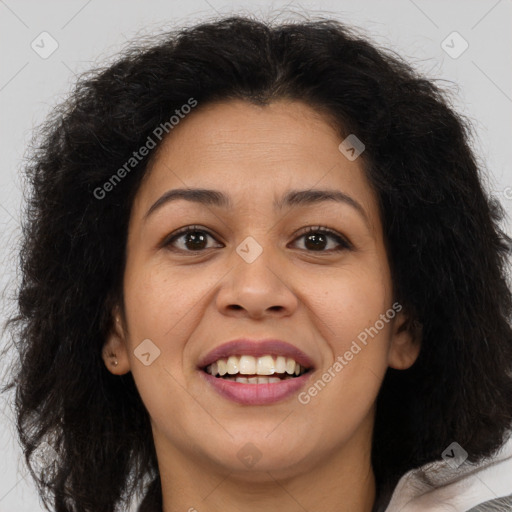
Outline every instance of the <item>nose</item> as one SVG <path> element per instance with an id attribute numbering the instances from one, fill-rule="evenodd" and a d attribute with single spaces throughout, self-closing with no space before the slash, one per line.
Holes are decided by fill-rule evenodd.
<path id="1" fill-rule="evenodd" d="M 218 309 L 225 315 L 246 316 L 257 319 L 269 315 L 274 316 L 288 316 L 293 314 L 298 306 L 298 299 L 292 288 L 291 283 L 287 282 L 287 272 L 284 264 L 279 265 L 278 257 L 269 250 L 265 249 L 255 260 L 250 263 L 242 259 L 236 264 L 232 271 L 226 275 L 226 279 L 218 292 L 216 300 Z"/>

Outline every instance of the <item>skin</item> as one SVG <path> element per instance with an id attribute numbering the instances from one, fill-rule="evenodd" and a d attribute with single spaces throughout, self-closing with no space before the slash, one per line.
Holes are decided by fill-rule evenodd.
<path id="1" fill-rule="evenodd" d="M 258 511 L 371 511 L 375 498 L 375 481 L 370 459 L 376 398 L 387 368 L 406 369 L 416 360 L 421 345 L 402 326 L 407 319 L 403 310 L 396 314 L 308 404 L 300 403 L 296 395 L 272 405 L 240 405 L 217 394 L 197 373 L 198 358 L 224 342 L 241 337 L 283 339 L 309 354 L 315 365 L 308 387 L 344 355 L 358 335 L 393 307 L 394 296 L 376 197 L 363 173 L 361 158 L 350 162 L 337 148 L 343 139 L 321 114 L 302 102 L 281 100 L 262 107 L 238 100 L 199 106 L 173 129 L 162 144 L 135 198 L 129 223 L 124 289 L 126 324 L 115 308 L 115 327 L 104 345 L 104 364 L 115 375 L 131 372 L 150 417 L 162 483 L 164 512 L 195 510 L 202 512 Z M 368 220 L 350 205 L 329 201 L 274 211 L 272 201 L 289 190 L 315 188 L 340 190 L 361 204 Z M 181 200 L 167 203 L 143 220 L 151 205 L 167 190 L 188 187 L 211 188 L 230 194 L 233 210 Z M 320 226 L 331 228 L 351 243 L 352 248 L 333 251 L 340 244 L 329 236 L 316 245 L 303 236 L 303 228 Z M 161 242 L 182 227 L 197 225 L 204 231 L 202 246 L 185 235 L 166 248 Z M 264 249 L 252 264 L 242 259 L 235 249 L 249 235 Z M 146 367 L 133 352 L 144 339 L 149 338 L 161 353 Z M 249 468 L 236 454 L 249 442 L 260 459 Z M 111 353 L 119 363 L 113 367 Z"/>

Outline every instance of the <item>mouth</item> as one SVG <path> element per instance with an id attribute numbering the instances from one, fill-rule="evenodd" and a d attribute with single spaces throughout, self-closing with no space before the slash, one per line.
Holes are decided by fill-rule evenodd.
<path id="1" fill-rule="evenodd" d="M 238 403 L 248 405 L 264 405 L 287 399 L 306 384 L 314 370 L 312 360 L 302 351 L 290 344 L 279 340 L 270 340 L 256 341 L 243 339 L 226 343 L 214 349 L 201 359 L 198 366 L 199 373 L 212 388 L 223 397 Z"/>
<path id="2" fill-rule="evenodd" d="M 277 383 L 284 380 L 294 379 L 303 375 L 311 370 L 311 368 L 307 368 L 296 361 L 293 358 L 280 355 L 276 356 L 268 354 L 259 357 L 255 357 L 250 355 L 233 355 L 226 358 L 221 358 L 201 369 L 213 377 L 225 380 L 246 384 L 268 384 Z"/>

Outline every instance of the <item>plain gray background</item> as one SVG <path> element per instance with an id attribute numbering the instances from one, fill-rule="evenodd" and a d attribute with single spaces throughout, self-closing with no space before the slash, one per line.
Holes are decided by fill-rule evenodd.
<path id="1" fill-rule="evenodd" d="M 512 18 L 512 0 L 442 0 L 344 1 L 322 0 L 295 2 L 275 1 L 227 2 L 220 0 L 163 1 L 105 0 L 30 1 L 0 0 L 0 109 L 1 113 L 0 222 L 1 227 L 0 254 L 2 261 L 1 285 L 4 290 L 2 309 L 4 318 L 12 306 L 8 300 L 16 280 L 16 247 L 20 234 L 18 218 L 22 202 L 22 186 L 19 175 L 25 150 L 33 130 L 56 104 L 65 97 L 77 73 L 106 62 L 134 36 L 154 33 L 227 14 L 252 14 L 284 21 L 290 18 L 289 11 L 336 18 L 361 28 L 377 42 L 397 51 L 429 77 L 445 80 L 440 83 L 452 91 L 453 105 L 457 110 L 470 118 L 475 129 L 474 146 L 486 173 L 485 185 L 502 202 L 508 214 L 505 226 L 508 233 L 512 233 L 512 173 L 510 165 L 512 158 L 512 33 L 510 29 Z M 8 396 L 0 396 L 0 512 L 37 512 L 43 510 L 28 471 L 21 460 Z M 52 55 L 43 55 L 52 49 L 52 45 L 59 45 Z M 1 361 L 2 371 L 9 365 L 9 361 Z"/>

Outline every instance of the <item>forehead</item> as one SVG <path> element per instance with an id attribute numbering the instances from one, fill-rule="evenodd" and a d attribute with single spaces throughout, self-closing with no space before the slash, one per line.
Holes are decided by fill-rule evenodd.
<path id="1" fill-rule="evenodd" d="M 285 100 L 280 100 L 264 106 L 255 105 L 241 100 L 232 100 L 198 107 L 173 128 L 160 147 L 156 162 L 161 161 L 171 153 L 198 162 L 219 163 L 229 163 L 235 161 L 247 161 L 247 166 L 255 160 L 270 164 L 297 160 L 305 157 L 309 160 L 328 161 L 327 147 L 333 144 L 338 147 L 340 136 L 324 117 L 313 108 L 301 102 Z M 277 165 L 271 170 L 277 170 Z M 215 161 L 210 160 L 215 156 Z"/>
<path id="2" fill-rule="evenodd" d="M 309 105 L 297 101 L 281 100 L 261 107 L 238 99 L 199 107 L 177 124 L 162 142 L 143 182 L 136 199 L 137 207 L 148 209 L 163 193 L 176 188 L 197 187 L 221 190 L 231 197 L 238 207 L 256 204 L 272 208 L 286 191 L 311 188 L 335 189 L 356 197 L 371 214 L 374 209 L 376 200 L 363 172 L 361 159 L 350 161 L 338 150 L 343 137 L 329 120 Z"/>

